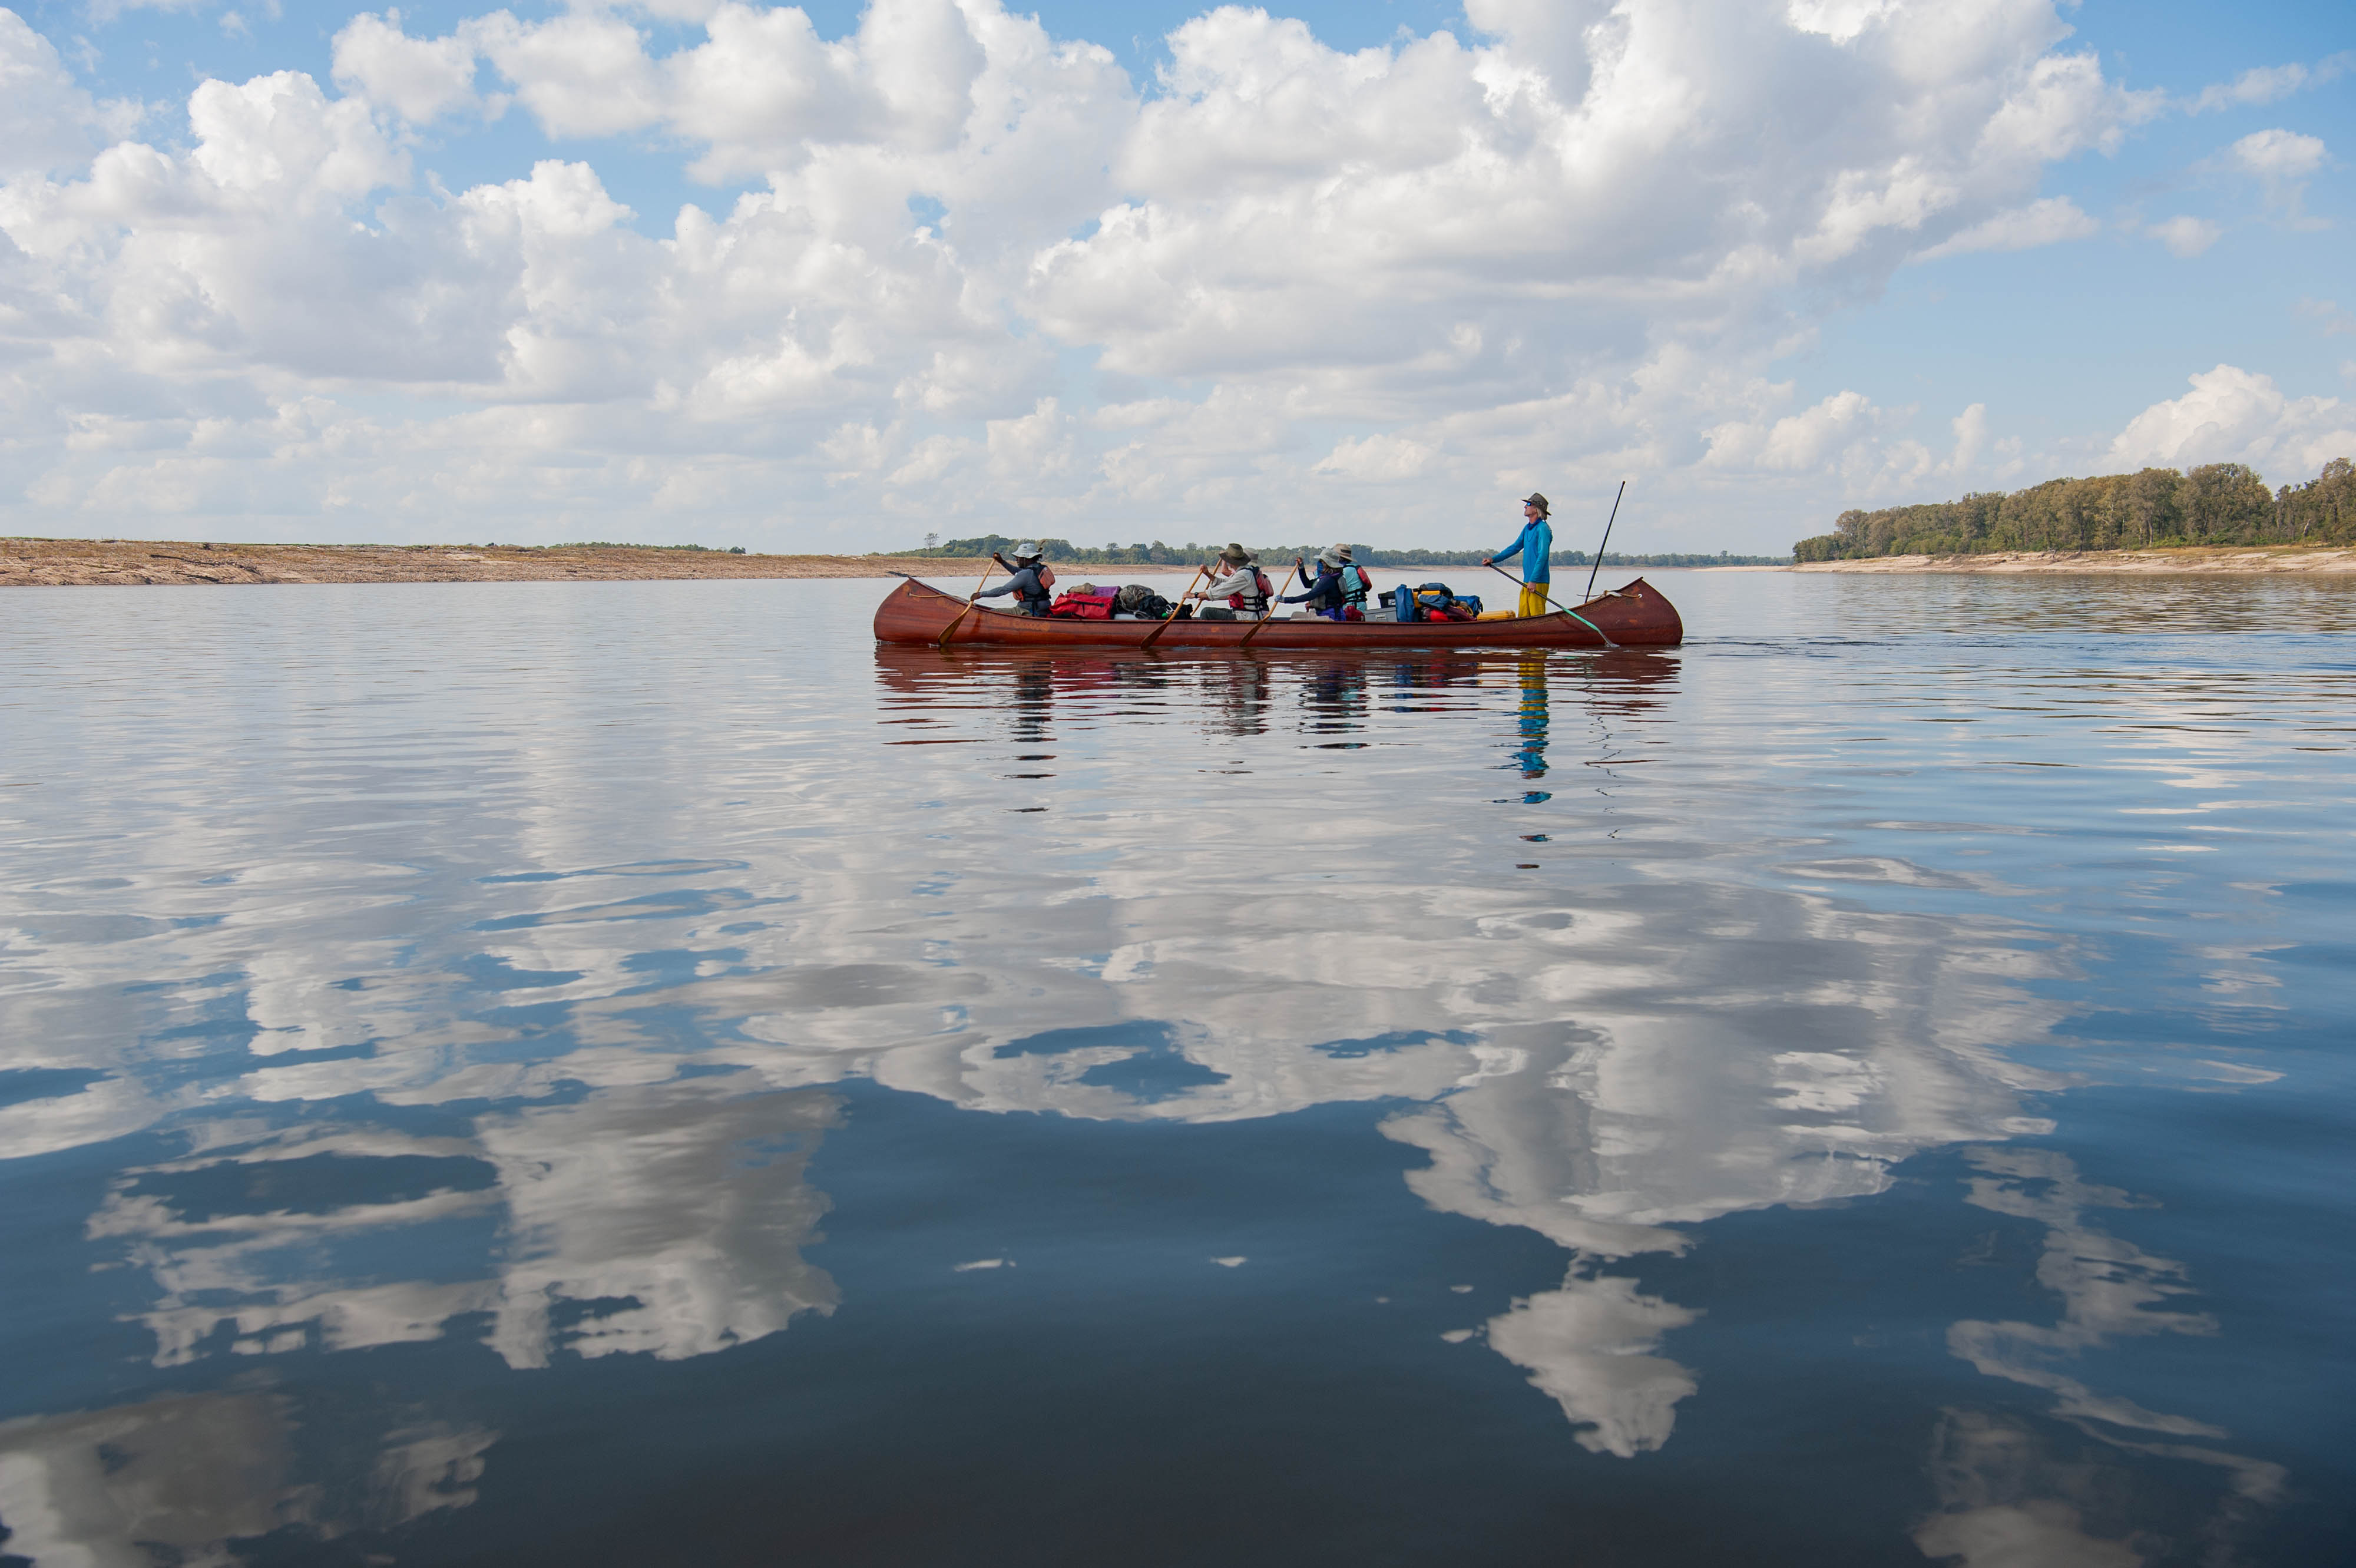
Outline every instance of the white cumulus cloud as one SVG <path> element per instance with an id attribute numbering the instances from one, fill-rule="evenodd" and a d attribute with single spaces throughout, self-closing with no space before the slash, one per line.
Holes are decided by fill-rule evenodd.
<path id="1" fill-rule="evenodd" d="M 2145 231 L 2149 237 L 2158 240 L 2174 255 L 2188 259 L 2199 256 L 2213 246 L 2222 234 L 2222 227 L 2210 220 L 2188 215 L 2179 215 L 2149 226 Z"/>
<path id="2" fill-rule="evenodd" d="M 77 84 L 51 43 L 12 11 L 0 9 L 0 178 L 83 166 L 105 143 L 130 131 L 142 116 L 137 103 L 99 103 Z"/>
<path id="3" fill-rule="evenodd" d="M 1157 81 L 1135 83 L 1108 50 L 985 0 L 874 0 L 851 35 L 823 38 L 801 9 L 701 0 L 672 5 L 481 12 L 427 37 L 393 9 L 357 16 L 335 35 L 330 86 L 293 70 L 198 85 L 177 126 L 143 141 L 87 100 L 40 35 L 0 10 L 0 65 L 20 166 L 0 191 L 0 291 L 34 349 L 0 363 L 0 520 L 30 532 L 190 530 L 209 516 L 253 532 L 385 537 L 668 535 L 721 519 L 751 543 L 873 546 L 970 523 L 1033 529 L 1151 509 L 1150 532 L 1344 509 L 1362 538 L 1422 537 L 1457 526 L 1470 499 L 1636 479 L 1710 514 L 1719 495 L 1830 497 L 1923 479 L 1942 467 L 1893 410 L 1847 389 L 1805 405 L 1768 371 L 1843 302 L 1869 297 L 1908 259 L 2050 244 L 2090 232 L 2092 218 L 2038 187 L 2055 161 L 2108 148 L 2161 104 L 2113 81 L 2045 0 L 1800 0 L 1783 10 L 1719 0 L 1470 0 L 1465 28 L 1340 51 L 1299 21 L 1226 5 L 1177 27 Z M 502 113 L 527 114 L 559 149 L 462 189 L 444 189 L 432 141 Z M 615 137 L 703 181 L 751 184 L 733 199 L 634 213 L 598 173 Z M 2278 182 L 2305 177 L 2296 138 L 2235 156 Z"/>
<path id="4" fill-rule="evenodd" d="M 475 105 L 476 51 L 469 41 L 455 36 L 437 39 L 412 38 L 402 33 L 401 14 L 396 9 L 381 16 L 365 13 L 352 19 L 332 39 L 333 79 L 343 89 L 389 108 L 411 123 L 424 124 L 458 108 Z"/>
<path id="5" fill-rule="evenodd" d="M 2089 237 L 2100 231 L 2101 225 L 2067 197 L 2045 199 L 1994 216 L 1920 253 L 1913 259 L 1925 261 L 1976 251 L 2017 251 Z"/>
<path id="6" fill-rule="evenodd" d="M 2308 66 L 2296 62 L 2276 67 L 2253 68 L 2241 73 L 2230 82 L 2205 87 L 2189 107 L 2196 114 L 2240 106 L 2269 104 L 2303 90 L 2329 83 L 2356 64 L 2356 52 L 2341 51 Z"/>
<path id="7" fill-rule="evenodd" d="M 2276 128 L 2255 132 L 2236 141 L 2228 151 L 2232 160 L 2245 171 L 2265 179 L 2291 179 L 2307 177 L 2321 166 L 2327 150 L 2321 139 Z"/>
<path id="8" fill-rule="evenodd" d="M 2333 457 L 2356 455 L 2356 405 L 2330 397 L 2288 398 L 2270 377 L 2222 363 L 2190 377 L 2191 391 L 2180 397 L 2153 404 L 2132 419 L 2111 445 L 2108 456 L 2114 469 L 2126 469 L 2149 465 L 2178 467 L 2222 461 L 2244 461 L 2277 482 L 2310 478 Z"/>

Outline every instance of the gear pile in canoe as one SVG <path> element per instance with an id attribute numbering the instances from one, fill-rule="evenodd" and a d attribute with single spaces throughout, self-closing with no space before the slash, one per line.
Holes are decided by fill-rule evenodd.
<path id="1" fill-rule="evenodd" d="M 1194 619 L 1113 620 L 1038 617 L 992 608 L 907 577 L 888 593 L 874 617 L 874 636 L 883 643 L 999 646 L 1036 649 L 1141 647 L 1166 650 L 1315 650 L 1447 647 L 1466 649 L 1669 647 L 1682 642 L 1682 621 L 1671 603 L 1642 578 L 1568 608 L 1538 616 L 1459 621 L 1338 621 L 1312 616 L 1226 620 Z"/>

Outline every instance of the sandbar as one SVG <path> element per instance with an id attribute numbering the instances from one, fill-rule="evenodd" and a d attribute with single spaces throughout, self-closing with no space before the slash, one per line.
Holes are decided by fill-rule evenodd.
<path id="1" fill-rule="evenodd" d="M 2006 574 L 2233 575 L 2338 575 L 2356 573 L 2356 549 L 2291 544 L 2263 546 L 2195 546 L 2128 551 L 2081 552 L 2000 552 L 1959 555 L 1903 555 L 1808 563 L 1773 569 L 1808 573 L 1896 574 L 1955 573 Z"/>
<path id="2" fill-rule="evenodd" d="M 646 546 L 560 546 L 554 547 L 334 545 L 22 538 L 0 539 L 0 586 L 181 585 L 260 584 L 883 577 L 897 573 L 940 576 L 979 575 L 988 563 L 957 558 L 867 555 L 744 554 Z"/>

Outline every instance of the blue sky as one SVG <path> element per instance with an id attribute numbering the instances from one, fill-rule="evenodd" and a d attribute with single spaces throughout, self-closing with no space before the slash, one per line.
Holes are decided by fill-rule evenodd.
<path id="1" fill-rule="evenodd" d="M 1841 510 L 2155 463 L 2246 460 L 2280 484 L 2356 450 L 2356 274 L 2347 265 L 2356 27 L 2348 9 L 1815 0 L 1763 5 L 1482 0 L 1206 11 L 1178 5 L 813 3 L 804 43 L 766 7 L 411 5 L 396 14 L 308 6 L 26 5 L 0 58 L 16 103 L 0 221 L 12 431 L 0 443 L 0 529 L 46 534 L 357 539 L 621 537 L 856 550 L 992 529 L 1081 538 L 1338 536 L 1451 545 L 1487 536 L 1533 483 L 1568 498 L 1631 479 L 1631 519 L 1655 549 L 1780 550 Z"/>

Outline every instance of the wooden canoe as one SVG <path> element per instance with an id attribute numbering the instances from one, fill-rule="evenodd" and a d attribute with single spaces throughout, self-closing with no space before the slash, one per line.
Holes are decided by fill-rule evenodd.
<path id="1" fill-rule="evenodd" d="M 1163 626 L 1153 650 L 1211 651 L 1240 648 L 1250 636 L 1250 650 L 1369 650 L 1442 647 L 1472 650 L 1535 648 L 1601 648 L 1606 636 L 1615 645 L 1633 648 L 1674 647 L 1682 641 L 1682 622 L 1673 605 L 1642 578 L 1577 606 L 1576 616 L 1560 612 L 1532 618 L 1462 622 L 1335 622 L 1318 618 L 1255 621 L 1109 621 L 1034 618 L 979 604 L 959 620 L 966 600 L 910 577 L 890 590 L 876 613 L 873 628 L 879 643 L 937 643 L 956 620 L 948 643 L 1046 650 L 1137 647 Z"/>

